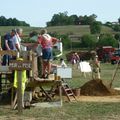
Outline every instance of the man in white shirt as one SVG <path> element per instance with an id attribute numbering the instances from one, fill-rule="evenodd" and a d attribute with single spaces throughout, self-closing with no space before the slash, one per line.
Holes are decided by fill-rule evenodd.
<path id="1" fill-rule="evenodd" d="M 12 37 L 14 46 L 14 50 L 21 51 L 20 42 L 21 42 L 21 38 L 20 38 L 22 34 L 23 30 L 20 28 L 19 28 L 15 30 L 11 30 L 15 32 L 15 35 Z"/>

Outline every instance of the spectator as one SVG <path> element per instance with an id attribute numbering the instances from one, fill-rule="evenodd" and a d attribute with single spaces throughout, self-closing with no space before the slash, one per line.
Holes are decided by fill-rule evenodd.
<path id="1" fill-rule="evenodd" d="M 76 58 L 75 53 L 73 53 L 71 59 L 71 61 L 72 65 L 76 64 Z"/>
<path id="2" fill-rule="evenodd" d="M 13 37 L 12 37 L 14 44 L 14 50 L 21 51 L 22 49 L 21 48 L 20 41 L 21 43 L 21 38 L 23 30 L 20 28 L 17 29 L 12 31 L 16 32 L 15 33 Z"/>
<path id="3" fill-rule="evenodd" d="M 21 38 L 23 30 L 22 28 L 18 28 L 18 29 L 13 30 L 15 33 L 13 37 L 12 37 L 14 48 L 15 51 L 18 51 L 17 56 L 18 59 L 19 57 L 19 53 L 22 49 L 21 44 Z M 16 57 L 13 58 L 16 59 Z"/>
<path id="4" fill-rule="evenodd" d="M 4 50 L 14 50 L 14 44 L 13 39 L 12 39 L 15 34 L 15 32 L 13 29 L 10 33 L 6 33 L 4 37 L 3 51 Z M 3 59 L 2 65 L 6 65 L 9 64 L 9 60 L 13 57 L 9 55 L 5 55 L 4 54 Z"/>
<path id="5" fill-rule="evenodd" d="M 91 59 L 90 64 L 92 68 L 92 78 L 95 79 L 100 79 L 100 71 L 101 71 L 100 67 L 100 63 L 98 59 L 98 57 L 99 56 L 95 55 L 92 57 L 92 61 Z"/>
<path id="6" fill-rule="evenodd" d="M 76 52 L 75 54 L 75 59 L 77 66 L 77 70 L 79 67 L 80 57 L 79 56 Z"/>
<path id="7" fill-rule="evenodd" d="M 77 68 L 78 68 L 80 60 L 80 57 L 79 56 L 76 52 L 72 54 L 71 61 L 72 65 L 77 64 Z"/>

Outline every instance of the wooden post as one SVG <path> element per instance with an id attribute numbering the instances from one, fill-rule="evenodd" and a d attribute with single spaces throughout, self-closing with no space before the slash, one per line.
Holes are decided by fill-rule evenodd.
<path id="1" fill-rule="evenodd" d="M 2 50 L 1 43 L 1 35 L 0 38 L 0 50 Z M 0 65 L 1 63 L 1 54 L 0 56 Z"/>
<path id="2" fill-rule="evenodd" d="M 23 106 L 22 103 L 23 105 L 22 99 L 23 101 L 22 96 L 22 71 L 17 71 L 17 76 L 18 84 L 17 95 L 17 99 L 18 103 L 17 101 L 18 107 L 18 114 L 22 114 L 22 113 L 23 109 L 22 111 Z"/>
<path id="3" fill-rule="evenodd" d="M 31 70 L 32 66 L 31 62 L 29 61 L 25 61 L 21 58 L 18 58 L 18 60 L 11 60 L 9 64 L 9 69 L 12 70 L 16 70 L 15 73 L 17 70 L 17 104 L 16 103 L 15 105 L 16 101 L 16 99 L 13 105 L 14 105 L 14 108 L 16 108 L 16 105 L 17 105 L 18 108 L 18 114 L 22 114 L 23 108 L 24 107 L 23 104 L 23 94 L 22 81 L 23 83 L 22 78 L 22 74 L 23 70 Z M 16 82 L 15 80 L 14 82 Z"/>
<path id="4" fill-rule="evenodd" d="M 35 74 L 34 66 L 35 56 L 33 52 L 32 53 L 32 76 L 34 79 L 34 72 Z M 36 64 L 37 64 L 37 63 L 36 62 Z"/>
<path id="5" fill-rule="evenodd" d="M 2 80 L 1 79 L 2 75 L 0 73 L 0 93 L 2 90 Z M 1 49 L 1 35 L 0 37 L 0 51 Z M 0 56 L 0 66 L 1 64 L 1 54 Z"/>
<path id="6" fill-rule="evenodd" d="M 62 106 L 62 83 L 60 81 L 59 86 L 59 93 L 61 106 Z"/>
<path id="7" fill-rule="evenodd" d="M 30 51 L 29 54 L 29 60 L 32 61 L 32 51 Z M 30 77 L 34 77 L 31 75 L 33 75 L 33 71 L 31 69 L 30 72 Z M 33 69 L 33 68 L 32 67 L 32 69 Z"/>

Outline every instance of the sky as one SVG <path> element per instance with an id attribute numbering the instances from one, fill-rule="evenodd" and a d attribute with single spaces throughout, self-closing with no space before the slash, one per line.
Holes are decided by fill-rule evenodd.
<path id="1" fill-rule="evenodd" d="M 111 22 L 116 22 L 120 16 L 120 0 L 0 0 L 0 16 L 4 16 L 8 19 L 9 18 L 16 18 L 21 21 L 24 21 L 30 24 L 30 26 L 35 27 L 44 27 L 46 26 L 46 22 L 51 21 L 52 18 L 54 14 L 59 14 L 60 11 L 62 13 L 66 11 L 68 12 L 68 16 L 75 14 L 75 15 L 80 16 L 88 15 L 88 16 L 93 14 L 97 15 L 97 20 L 102 22 L 104 23 L 108 21 Z"/>

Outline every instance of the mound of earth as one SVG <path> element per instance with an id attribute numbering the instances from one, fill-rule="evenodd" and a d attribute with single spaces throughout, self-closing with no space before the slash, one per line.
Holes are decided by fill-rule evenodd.
<path id="1" fill-rule="evenodd" d="M 115 90 L 109 88 L 103 84 L 102 80 L 98 79 L 94 79 L 96 80 L 91 80 L 86 83 L 82 86 L 81 85 L 81 89 L 80 94 L 83 95 L 96 96 L 100 96 L 113 95 L 117 94 Z"/>

